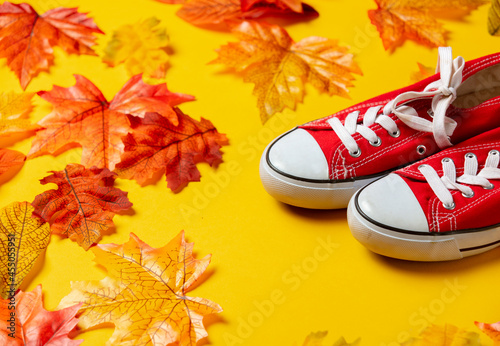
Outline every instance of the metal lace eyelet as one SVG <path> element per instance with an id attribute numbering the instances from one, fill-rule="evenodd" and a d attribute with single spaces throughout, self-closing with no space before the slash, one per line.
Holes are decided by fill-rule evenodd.
<path id="1" fill-rule="evenodd" d="M 377 147 L 380 146 L 382 142 L 381 143 L 381 138 L 379 137 L 377 137 L 377 140 L 375 142 L 369 141 L 370 145 L 375 146 L 373 147 Z"/>
<path id="2" fill-rule="evenodd" d="M 399 129 L 398 129 L 394 132 L 389 132 L 389 134 L 390 136 L 395 138 L 399 137 L 401 133 Z"/>
<path id="3" fill-rule="evenodd" d="M 418 145 L 416 149 L 417 153 L 420 155 L 424 155 L 426 152 L 426 147 L 423 145 Z"/>
<path id="4" fill-rule="evenodd" d="M 489 155 L 494 155 L 492 156 L 500 155 L 500 152 L 497 150 L 491 150 L 489 153 Z"/>
<path id="5" fill-rule="evenodd" d="M 453 162 L 452 161 L 452 159 L 447 157 L 444 158 L 440 161 L 443 163 Z"/>
<path id="6" fill-rule="evenodd" d="M 467 158 L 471 159 L 476 158 L 476 155 L 472 153 L 468 153 L 464 156 Z"/>
<path id="7" fill-rule="evenodd" d="M 474 191 L 470 191 L 472 192 L 470 194 L 462 193 L 462 196 L 466 198 L 470 198 L 474 197 L 475 194 Z"/>
<path id="8" fill-rule="evenodd" d="M 490 190 L 494 188 L 495 187 L 494 184 L 490 183 L 490 184 L 484 187 L 483 188 L 483 189 Z"/>
<path id="9" fill-rule="evenodd" d="M 361 150 L 358 148 L 357 150 L 353 152 L 349 151 L 349 153 L 352 157 L 356 158 L 360 156 L 361 154 Z"/>
<path id="10" fill-rule="evenodd" d="M 453 202 L 449 205 L 448 205 L 444 203 L 443 202 L 443 207 L 448 210 L 453 210 L 456 206 L 457 205 Z"/>

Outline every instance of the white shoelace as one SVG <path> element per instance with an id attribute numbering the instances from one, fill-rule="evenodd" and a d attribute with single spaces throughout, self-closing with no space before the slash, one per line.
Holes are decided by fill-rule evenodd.
<path id="1" fill-rule="evenodd" d="M 380 138 L 368 127 L 378 122 L 392 137 L 398 137 L 400 132 L 394 120 L 388 116 L 392 113 L 408 126 L 419 131 L 432 132 L 438 146 L 442 149 L 452 145 L 449 139 L 456 127 L 456 122 L 450 118 L 446 117 L 446 111 L 451 103 L 456 99 L 456 90 L 462 82 L 462 73 L 465 62 L 462 56 L 452 60 L 452 51 L 450 47 L 440 47 L 436 73 L 440 71 L 440 79 L 427 85 L 423 92 L 415 92 L 411 91 L 400 94 L 384 106 L 382 113 L 378 114 L 382 106 L 370 107 L 365 113 L 362 124 L 358 124 L 359 111 L 351 112 L 347 116 L 343 125 L 336 116 L 327 121 L 352 156 L 356 157 L 361 154 L 360 148 L 352 136 L 357 132 L 374 146 L 380 146 Z M 402 105 L 403 102 L 432 97 L 433 122 L 419 117 L 415 109 L 411 107 Z"/>
<path id="2" fill-rule="evenodd" d="M 457 190 L 462 192 L 463 196 L 469 198 L 474 197 L 474 192 L 470 186 L 462 185 L 463 184 L 481 186 L 486 189 L 491 189 L 495 186 L 487 179 L 500 179 L 500 168 L 498 168 L 500 157 L 499 151 L 495 150 L 491 150 L 488 155 L 483 169 L 478 174 L 478 164 L 477 157 L 471 153 L 465 154 L 464 174 L 457 178 L 455 164 L 449 157 L 442 160 L 443 176 L 439 177 L 438 173 L 430 165 L 424 164 L 418 167 L 419 171 L 423 174 L 429 185 L 446 209 L 453 209 L 455 206 L 454 200 L 450 190 Z"/>

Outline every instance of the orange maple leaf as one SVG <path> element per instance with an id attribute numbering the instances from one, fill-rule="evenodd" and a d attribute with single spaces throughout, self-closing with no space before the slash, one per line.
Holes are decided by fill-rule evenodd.
<path id="1" fill-rule="evenodd" d="M 495 345 L 500 344 L 500 322 L 498 322 L 491 324 L 479 322 L 476 321 L 475 324 L 478 328 L 495 342 Z"/>
<path id="2" fill-rule="evenodd" d="M 200 181 L 200 174 L 196 166 L 198 162 L 206 162 L 212 166 L 216 165 L 222 160 L 220 148 L 228 143 L 226 136 L 219 133 L 210 121 L 202 118 L 199 122 L 186 115 L 180 109 L 175 108 L 180 123 L 176 126 L 157 113 L 149 113 L 143 119 L 139 118 L 131 119 L 133 131 L 124 138 L 125 150 L 120 162 L 116 166 L 115 172 L 122 178 L 133 179 L 144 185 L 156 172 L 162 169 L 166 169 L 166 178 L 170 189 L 177 191 L 191 181 Z"/>
<path id="3" fill-rule="evenodd" d="M 336 40 L 320 37 L 311 37 L 305 38 L 295 43 L 285 30 L 279 26 L 247 21 L 235 27 L 233 31 L 240 41 L 223 46 L 218 50 L 218 58 L 210 63 L 223 63 L 243 73 L 244 81 L 254 83 L 254 93 L 257 97 L 262 123 L 266 122 L 273 113 L 282 111 L 286 107 L 294 110 L 297 103 L 302 101 L 304 94 L 304 83 L 309 82 L 320 91 L 325 91 L 330 95 L 348 96 L 348 87 L 352 86 L 353 73 L 361 74 L 361 70 L 353 60 L 353 55 L 347 53 L 347 48 L 339 46 Z"/>
<path id="4" fill-rule="evenodd" d="M 53 183 L 58 186 L 58 190 L 48 190 L 36 196 L 32 204 L 35 209 L 33 215 L 42 219 L 47 222 L 52 221 L 51 228 L 53 233 L 66 236 L 75 241 L 86 250 L 101 237 L 101 232 L 108 230 L 113 224 L 112 219 L 115 213 L 128 209 L 132 206 L 127 197 L 127 193 L 112 186 L 117 175 L 106 168 L 102 169 L 96 168 L 86 169 L 82 166 L 77 164 L 70 164 L 62 171 L 58 172 L 52 171 L 50 175 L 41 180 L 41 184 Z"/>
<path id="5" fill-rule="evenodd" d="M 37 76 L 41 71 L 47 71 L 54 61 L 53 47 L 58 46 L 70 54 L 79 54 L 96 55 L 91 47 L 95 44 L 96 37 L 92 34 L 104 34 L 97 26 L 92 19 L 87 17 L 85 13 L 79 13 L 76 8 L 57 8 L 40 15 L 27 3 L 13 4 L 5 1 L 0 7 L 0 58 L 6 58 L 8 66 L 19 78 L 22 88 L 25 89 L 33 77 Z"/>
<path id="6" fill-rule="evenodd" d="M 23 165 L 26 159 L 25 155 L 17 151 L 4 148 L 0 148 L 0 176 L 8 172 L 12 168 L 18 166 Z"/>
<path id="7" fill-rule="evenodd" d="M 446 12 L 455 11 L 459 11 L 462 16 L 468 13 L 472 10 L 490 1 L 487 0 L 450 0 L 446 1 L 436 0 L 422 0 L 418 1 L 406 0 L 375 0 L 378 7 L 376 10 L 369 10 L 368 13 L 371 22 L 377 27 L 385 49 L 392 51 L 399 46 L 407 39 L 413 40 L 431 48 L 446 45 L 446 30 L 441 26 L 443 25 L 433 18 Z"/>
<path id="8" fill-rule="evenodd" d="M 109 322 L 115 324 L 115 331 L 105 345 L 165 345 L 177 342 L 181 345 L 195 346 L 197 341 L 207 336 L 202 322 L 204 315 L 222 312 L 221 306 L 206 299 L 186 296 L 194 284 L 205 271 L 210 262 L 210 254 L 200 260 L 193 258 L 193 243 L 185 243 L 183 231 L 162 248 L 153 248 L 131 233 L 129 241 L 122 245 L 112 244 L 98 245 L 92 249 L 96 257 L 94 261 L 108 269 L 108 276 L 100 281 L 72 282 L 72 292 L 61 301 L 60 308 L 79 302 L 83 303 L 79 315 L 80 320 L 79 324 L 83 329 Z"/>
<path id="9" fill-rule="evenodd" d="M 38 127 L 29 121 L 28 116 L 32 109 L 32 105 L 31 101 L 34 94 L 32 93 L 22 93 L 20 94 L 12 92 L 0 93 L 0 136 L 8 135 L 14 133 L 29 131 L 36 129 Z"/>
<path id="10" fill-rule="evenodd" d="M 178 123 L 177 116 L 172 107 L 186 101 L 194 100 L 193 96 L 170 92 L 165 84 L 151 85 L 143 83 L 141 75 L 132 77 L 109 103 L 99 89 L 83 76 L 76 75 L 76 84 L 69 88 L 55 86 L 51 92 L 42 91 L 37 94 L 54 105 L 54 111 L 37 123 L 44 128 L 37 132 L 30 151 L 27 157 L 32 158 L 45 154 L 54 154 L 59 150 L 67 148 L 68 144 L 78 143 L 83 147 L 82 158 L 82 164 L 88 167 L 95 167 L 114 169 L 115 164 L 120 161 L 120 157 L 123 151 L 122 137 L 128 133 L 130 126 L 127 115 L 142 117 L 148 112 L 158 112 L 174 123 Z"/>
<path id="11" fill-rule="evenodd" d="M 241 0 L 203 0 L 187 0 L 176 14 L 186 21 L 196 25 L 214 24 L 218 24 L 230 21 L 242 21 L 246 19 L 255 19 L 270 16 L 288 18 L 314 18 L 318 16 L 318 12 L 312 7 L 297 0 Z"/>
<path id="12" fill-rule="evenodd" d="M 413 72 L 410 77 L 411 83 L 416 83 L 422 80 L 434 75 L 435 73 L 435 69 L 431 67 L 428 67 L 418 62 L 417 63 L 419 70 L 418 72 Z"/>
<path id="13" fill-rule="evenodd" d="M 42 290 L 40 285 L 30 292 L 24 292 L 20 291 L 10 299 L 0 300 L 0 344 L 12 346 L 41 345 L 76 346 L 81 344 L 84 340 L 73 340 L 68 337 L 68 333 L 72 331 L 78 322 L 78 320 L 75 315 L 80 307 L 80 304 L 75 305 L 61 310 L 53 311 L 48 311 L 43 308 L 42 299 Z"/>

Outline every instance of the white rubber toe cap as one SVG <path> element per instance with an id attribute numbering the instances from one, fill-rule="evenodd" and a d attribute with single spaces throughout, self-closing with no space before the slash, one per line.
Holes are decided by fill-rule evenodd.
<path id="1" fill-rule="evenodd" d="M 396 228 L 402 230 L 418 232 L 429 232 L 428 222 L 424 213 L 417 199 L 405 181 L 398 174 L 389 174 L 389 175 L 369 185 L 360 192 L 357 197 L 357 207 L 360 213 L 384 227 Z"/>
<path id="2" fill-rule="evenodd" d="M 314 138 L 306 131 L 302 129 L 295 129 L 276 140 L 270 147 L 267 156 L 268 162 L 272 168 L 280 172 L 300 179 L 323 180 L 329 179 L 328 163 L 320 147 Z"/>

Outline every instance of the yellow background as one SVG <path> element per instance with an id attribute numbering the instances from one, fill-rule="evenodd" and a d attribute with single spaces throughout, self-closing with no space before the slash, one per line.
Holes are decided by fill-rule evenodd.
<path id="1" fill-rule="evenodd" d="M 131 231 L 153 247 L 161 247 L 183 229 L 189 242 L 194 242 L 198 258 L 211 253 L 213 258 L 205 280 L 189 295 L 203 297 L 220 304 L 224 310 L 220 315 L 206 319 L 209 338 L 200 344 L 225 345 L 299 345 L 310 332 L 328 330 L 327 345 L 344 335 L 349 342 L 361 336 L 361 345 L 390 345 L 416 335 L 429 323 L 450 323 L 478 333 L 473 321 L 494 322 L 500 320 L 500 249 L 468 259 L 445 263 L 413 263 L 385 258 L 370 253 L 351 236 L 347 224 L 345 210 L 331 211 L 304 210 L 280 204 L 268 195 L 261 186 L 258 171 L 259 158 L 266 144 L 276 136 L 298 124 L 327 115 L 373 96 L 409 84 L 411 73 L 417 71 L 417 61 L 434 67 L 438 52 L 408 41 L 392 55 L 384 50 L 380 39 L 366 12 L 377 5 L 371 0 L 307 0 L 321 15 L 317 19 L 286 26 L 294 41 L 313 35 L 337 39 L 344 45 L 349 45 L 365 75 L 357 77 L 349 100 L 321 94 L 308 85 L 304 102 L 294 111 L 288 110 L 276 115 L 264 127 L 260 122 L 252 85 L 243 83 L 242 78 L 220 65 L 206 65 L 216 57 L 215 49 L 235 39 L 230 33 L 203 29 L 190 25 L 176 16 L 177 5 L 166 5 L 150 0 L 105 1 L 101 0 L 34 0 L 29 2 L 40 13 L 57 6 L 78 7 L 91 16 L 105 33 L 96 49 L 100 54 L 116 28 L 153 16 L 158 17 L 166 27 L 171 41 L 172 54 L 166 80 L 169 90 L 195 95 L 198 100 L 181 106 L 183 111 L 195 118 L 205 117 L 230 138 L 230 145 L 224 148 L 224 162 L 215 170 L 206 165 L 199 165 L 202 175 L 201 182 L 192 183 L 179 194 L 172 194 L 162 177 L 158 184 L 141 187 L 133 181 L 118 179 L 117 186 L 130 193 L 134 214 L 115 216 L 116 232 L 102 238 L 101 243 L 124 243 Z M 45 255 L 22 286 L 22 290 L 30 290 L 42 283 L 46 308 L 52 311 L 70 290 L 70 281 L 100 280 L 106 273 L 94 263 L 92 251 L 86 252 L 73 241 L 53 236 Z M 55 66 L 32 81 L 27 91 L 50 90 L 53 84 L 68 87 L 74 84 L 73 73 L 82 74 L 95 83 L 110 100 L 129 78 L 123 66 L 108 68 L 99 57 L 69 56 L 56 48 Z M 62 170 L 67 163 L 79 162 L 81 149 L 73 149 L 56 157 L 46 156 L 28 161 L 15 177 L 0 187 L 0 207 L 15 201 L 32 201 L 36 195 L 50 187 L 37 183 L 50 170 Z M 486 31 L 487 4 L 461 21 L 444 20 L 455 55 L 461 55 L 467 60 L 495 52 L 500 44 L 500 38 L 490 37 Z M 0 68 L 0 90 L 21 92 L 19 82 L 2 60 Z M 112 327 L 83 332 L 84 345 L 103 345 L 112 333 Z M 36 122 L 51 111 L 50 105 L 36 96 L 36 108 L 31 118 Z M 11 147 L 26 154 L 30 149 L 31 138 L 26 138 Z M 334 244 L 327 253 L 320 245 L 325 243 Z"/>

